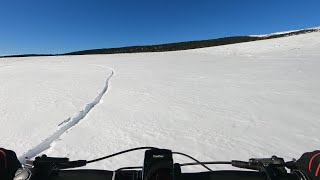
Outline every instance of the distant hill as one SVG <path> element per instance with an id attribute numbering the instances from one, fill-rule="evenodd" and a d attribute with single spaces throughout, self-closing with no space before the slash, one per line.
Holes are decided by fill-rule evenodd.
<path id="1" fill-rule="evenodd" d="M 136 46 L 123 47 L 115 48 L 110 48 L 96 49 L 77 51 L 68 53 L 60 54 L 28 54 L 16 55 L 0 56 L 0 58 L 9 57 L 21 57 L 44 56 L 55 56 L 72 55 L 76 55 L 109 54 L 131 53 L 152 52 L 158 52 L 175 51 L 193 49 L 200 48 L 217 46 L 231 44 L 261 40 L 277 38 L 295 35 L 309 33 L 313 32 L 320 31 L 320 28 L 310 28 L 312 29 L 307 29 L 280 33 L 276 33 L 267 35 L 245 36 L 240 36 L 228 37 L 206 40 L 192 41 L 172 43 L 156 45 Z"/>

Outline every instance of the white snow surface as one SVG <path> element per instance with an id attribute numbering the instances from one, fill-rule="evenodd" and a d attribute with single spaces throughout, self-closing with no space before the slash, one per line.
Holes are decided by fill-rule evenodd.
<path id="1" fill-rule="evenodd" d="M 173 52 L 128 54 L 15 58 L 0 59 L 0 138 L 0 146 L 15 150 L 22 163 L 26 155 L 30 158 L 44 153 L 50 156 L 66 156 L 73 160 L 78 159 L 85 159 L 89 160 L 130 148 L 141 146 L 156 146 L 186 153 L 202 161 L 219 160 L 246 160 L 252 157 L 269 157 L 273 155 L 281 156 L 288 160 L 299 157 L 303 152 L 319 149 L 320 107 L 320 31 L 295 36 L 223 46 Z M 142 166 L 144 151 L 122 155 L 100 162 L 88 165 L 87 168 L 114 169 L 125 166 Z M 191 162 L 184 157 L 174 156 L 175 162 Z M 200 167 L 190 167 L 183 170 L 190 171 L 204 170 Z M 213 169 L 226 168 L 222 166 L 212 166 Z"/>
<path id="2" fill-rule="evenodd" d="M 315 27 L 311 28 L 303 29 L 295 30 L 285 31 L 272 33 L 268 34 L 252 35 L 249 36 L 256 37 L 265 37 L 275 35 L 279 35 L 288 33 L 297 32 L 303 30 L 315 30 L 319 31 L 320 29 L 320 27 Z"/>

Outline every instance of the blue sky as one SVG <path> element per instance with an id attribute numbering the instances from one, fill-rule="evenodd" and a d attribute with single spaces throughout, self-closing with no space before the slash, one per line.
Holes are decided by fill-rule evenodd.
<path id="1" fill-rule="evenodd" d="M 47 53 L 63 53 L 78 50 L 152 44 L 194 40 L 209 39 L 228 36 L 258 34 L 320 26 L 319 0 L 198 0 L 88 0 L 84 1 L 80 0 L 2 0 L 0 4 L 0 54 Z"/>

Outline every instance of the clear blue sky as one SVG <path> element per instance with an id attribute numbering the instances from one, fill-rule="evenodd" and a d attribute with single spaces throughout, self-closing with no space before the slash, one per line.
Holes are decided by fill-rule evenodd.
<path id="1" fill-rule="evenodd" d="M 320 26 L 320 16 L 319 12 L 320 0 L 200 0 L 85 0 L 2 0 L 0 4 L 0 54 L 45 53 L 61 53 L 78 50 L 152 44 L 194 40 L 209 39 L 228 36 L 258 34 Z"/>

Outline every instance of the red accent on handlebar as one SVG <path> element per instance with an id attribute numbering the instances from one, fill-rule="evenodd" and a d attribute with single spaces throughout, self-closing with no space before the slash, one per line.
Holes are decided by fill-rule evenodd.
<path id="1" fill-rule="evenodd" d="M 319 176 L 318 175 L 320 168 L 320 163 L 319 163 L 316 171 L 315 176 Z"/>
<path id="2" fill-rule="evenodd" d="M 320 155 L 320 153 L 318 153 L 313 156 L 312 157 L 309 162 L 309 170 L 311 173 L 311 168 L 313 159 L 319 155 Z"/>

